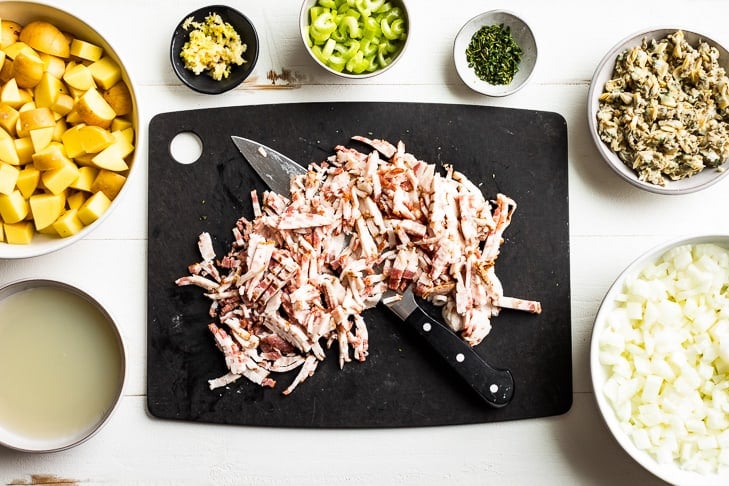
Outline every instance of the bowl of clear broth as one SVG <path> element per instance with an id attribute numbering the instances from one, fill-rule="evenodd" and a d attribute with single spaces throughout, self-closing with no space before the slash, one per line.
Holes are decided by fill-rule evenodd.
<path id="1" fill-rule="evenodd" d="M 126 361 L 122 337 L 113 319 L 97 300 L 81 289 L 59 281 L 33 279 L 17 281 L 0 288 L 0 389 L 4 398 L 0 401 L 0 445 L 23 452 L 42 453 L 66 450 L 88 440 L 107 422 L 121 397 L 125 376 Z"/>

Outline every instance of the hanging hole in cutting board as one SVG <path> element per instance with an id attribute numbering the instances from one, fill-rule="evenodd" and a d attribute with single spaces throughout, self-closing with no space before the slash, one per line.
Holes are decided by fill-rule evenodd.
<path id="1" fill-rule="evenodd" d="M 181 164 L 188 165 L 197 161 L 202 154 L 203 146 L 202 141 L 198 135 L 191 131 L 185 131 L 177 134 L 170 143 L 169 149 L 172 157 L 175 161 Z"/>

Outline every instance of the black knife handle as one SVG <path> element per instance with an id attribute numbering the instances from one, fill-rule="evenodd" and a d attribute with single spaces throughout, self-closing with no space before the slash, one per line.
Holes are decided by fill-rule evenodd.
<path id="1" fill-rule="evenodd" d="M 462 378 L 467 382 L 480 397 L 493 407 L 500 408 L 506 405 L 511 401 L 514 391 L 514 384 L 513 377 L 510 371 L 496 369 L 491 366 L 470 346 L 459 336 L 449 328 L 427 315 L 419 306 L 404 321 L 409 325 L 433 347 Z"/>

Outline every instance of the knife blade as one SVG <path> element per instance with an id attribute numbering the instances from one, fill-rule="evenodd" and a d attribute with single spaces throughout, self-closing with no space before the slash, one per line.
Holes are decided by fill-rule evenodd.
<path id="1" fill-rule="evenodd" d="M 434 319 L 417 304 L 411 286 L 404 293 L 387 292 L 380 301 L 428 343 L 463 380 L 487 403 L 493 407 L 500 408 L 506 405 L 511 401 L 514 391 L 514 378 L 509 370 L 496 369 L 489 364 L 469 345 L 447 326 Z M 286 156 L 273 149 L 255 141 L 243 137 L 231 136 L 232 140 L 245 159 L 271 190 L 287 196 L 290 192 L 291 177 L 306 173 L 307 169 Z"/>
<path id="2" fill-rule="evenodd" d="M 254 170 L 263 180 L 267 184 L 270 189 L 279 194 L 286 195 L 290 194 L 290 182 L 292 177 L 306 173 L 307 169 L 286 156 L 264 145 L 249 139 L 237 136 L 232 136 L 231 139 L 245 159 Z"/>

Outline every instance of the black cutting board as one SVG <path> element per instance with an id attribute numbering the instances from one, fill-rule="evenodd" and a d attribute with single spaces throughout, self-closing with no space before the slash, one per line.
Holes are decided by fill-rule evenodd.
<path id="1" fill-rule="evenodd" d="M 340 102 L 229 107 L 159 114 L 151 120 L 149 130 L 148 292 L 148 410 L 160 418 L 231 424 L 308 427 L 397 427 L 490 422 L 556 415 L 566 412 L 572 404 L 572 372 L 568 208 L 567 132 L 564 117 L 550 112 L 451 104 Z M 513 198 L 518 205 L 495 267 L 507 295 L 542 301 L 541 315 L 505 310 L 492 321 L 492 332 L 476 350 L 495 367 L 511 369 L 516 383 L 513 401 L 501 410 L 488 407 L 387 310 L 379 307 L 364 312 L 369 331 L 369 357 L 364 363 L 352 362 L 339 369 L 336 349 L 331 349 L 316 373 L 287 397 L 280 394 L 296 374 L 279 375 L 276 389 L 263 389 L 243 379 L 224 388 L 209 391 L 208 380 L 226 373 L 224 361 L 207 329 L 209 302 L 198 287 L 177 287 L 173 280 L 187 274 L 187 265 L 200 260 L 196 236 L 205 230 L 212 235 L 218 256 L 224 255 L 231 240 L 231 229 L 240 215 L 252 219 L 251 190 L 265 191 L 263 181 L 252 171 L 231 142 L 231 134 L 251 138 L 287 154 L 304 165 L 325 159 L 339 143 L 365 148 L 349 141 L 353 134 L 404 142 L 407 150 L 423 160 L 440 165 L 450 163 L 478 184 L 488 199 L 501 192 Z M 169 147 L 176 134 L 192 131 L 203 141 L 203 155 L 193 164 L 180 164 L 172 158 Z"/>

